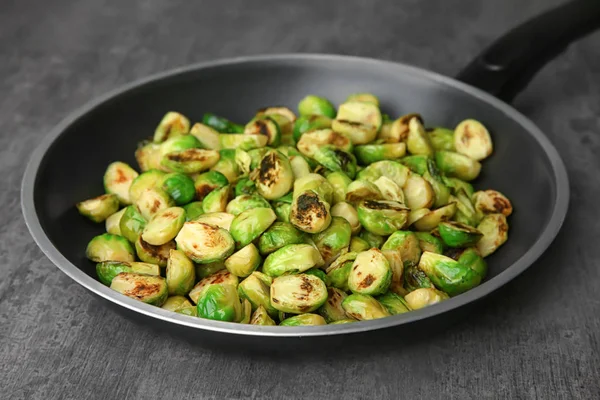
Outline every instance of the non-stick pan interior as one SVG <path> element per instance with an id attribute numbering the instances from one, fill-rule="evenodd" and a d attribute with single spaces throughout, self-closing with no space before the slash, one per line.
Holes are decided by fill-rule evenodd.
<path id="1" fill-rule="evenodd" d="M 290 57 L 267 60 L 252 60 L 184 71 L 130 89 L 104 102 L 79 118 L 66 129 L 48 150 L 40 166 L 34 190 L 35 207 L 45 233 L 64 256 L 90 276 L 94 276 L 94 265 L 84 257 L 86 244 L 95 235 L 104 232 L 103 224 L 95 225 L 79 216 L 74 206 L 76 202 L 104 193 L 102 178 L 106 165 L 115 160 L 122 160 L 136 167 L 134 151 L 138 142 L 152 136 L 155 127 L 166 111 L 175 110 L 187 115 L 193 121 L 200 121 L 204 112 L 213 112 L 239 122 L 248 121 L 259 108 L 272 105 L 284 105 L 294 109 L 303 95 L 314 94 L 324 96 L 339 104 L 348 94 L 356 92 L 371 92 L 379 96 L 384 111 L 394 117 L 413 112 L 421 113 L 427 126 L 453 127 L 464 118 L 474 118 L 484 123 L 490 130 L 495 146 L 493 155 L 483 163 L 483 173 L 474 183 L 477 189 L 494 188 L 506 194 L 513 202 L 515 211 L 510 220 L 509 242 L 489 259 L 489 279 L 499 274 L 528 251 L 543 231 L 551 215 L 556 196 L 555 178 L 550 161 L 539 143 L 507 108 L 501 109 L 449 81 L 415 69 L 389 63 L 341 57 Z"/>

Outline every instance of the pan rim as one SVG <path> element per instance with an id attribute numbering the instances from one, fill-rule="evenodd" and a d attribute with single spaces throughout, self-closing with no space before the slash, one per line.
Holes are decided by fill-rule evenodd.
<path id="1" fill-rule="evenodd" d="M 485 297 L 511 281 L 527 269 L 546 251 L 562 227 L 569 205 L 569 180 L 564 163 L 555 147 L 537 126 L 525 116 L 508 104 L 479 89 L 446 76 L 421 68 L 398 62 L 364 57 L 330 54 L 308 53 L 289 54 L 265 54 L 222 59 L 188 65 L 153 74 L 118 87 L 93 99 L 71 112 L 42 139 L 32 154 L 23 176 L 21 191 L 21 206 L 26 225 L 39 248 L 63 273 L 91 292 L 115 304 L 146 316 L 186 327 L 223 333 L 254 336 L 281 337 L 303 337 L 348 334 L 394 327 L 440 315 Z M 35 208 L 34 189 L 38 170 L 48 150 L 70 125 L 100 105 L 128 91 L 156 81 L 200 70 L 238 64 L 283 62 L 290 61 L 369 64 L 381 68 L 394 69 L 398 72 L 415 76 L 463 92 L 480 101 L 486 102 L 523 126 L 542 148 L 551 165 L 555 184 L 555 195 L 552 215 L 535 243 L 517 260 L 498 275 L 470 291 L 435 305 L 411 312 L 386 318 L 349 324 L 302 327 L 276 327 L 248 325 L 210 320 L 177 314 L 131 299 L 112 290 L 86 274 L 64 256 L 52 243 L 42 227 Z"/>

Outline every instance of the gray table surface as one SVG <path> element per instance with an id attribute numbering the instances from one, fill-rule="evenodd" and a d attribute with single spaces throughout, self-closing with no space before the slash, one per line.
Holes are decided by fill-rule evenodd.
<path id="1" fill-rule="evenodd" d="M 134 79 L 188 63 L 256 53 L 327 52 L 374 57 L 409 63 L 452 76 L 494 37 L 558 0 L 454 1 L 239 1 L 133 1 L 3 0 L 0 5 L 0 295 L 0 399 L 233 398 L 347 398 L 473 399 L 492 398 L 600 398 L 600 271 L 600 215 L 598 211 L 600 163 L 600 34 L 594 34 L 574 45 L 544 69 L 514 104 L 546 132 L 564 159 L 571 178 L 572 200 L 569 214 L 559 237 L 539 262 L 479 308 L 478 314 L 446 331 L 406 345 L 400 340 L 392 351 L 346 349 L 345 354 L 256 358 L 193 347 L 180 339 L 139 326 L 112 312 L 54 267 L 37 248 L 24 225 L 19 202 L 20 182 L 27 160 L 36 143 L 71 110 L 94 97 Z"/>

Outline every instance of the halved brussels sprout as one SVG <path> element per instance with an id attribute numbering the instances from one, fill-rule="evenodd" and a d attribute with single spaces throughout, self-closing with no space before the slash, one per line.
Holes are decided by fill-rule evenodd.
<path id="1" fill-rule="evenodd" d="M 248 195 L 252 195 L 256 193 L 256 187 L 254 182 L 248 177 L 242 177 L 237 180 L 235 185 L 234 192 L 235 196 Z"/>
<path id="2" fill-rule="evenodd" d="M 482 213 L 478 213 L 466 192 L 463 189 L 459 189 L 456 194 L 456 197 L 452 196 L 450 197 L 450 201 L 456 202 L 457 210 L 456 214 L 455 219 L 458 222 L 464 223 L 468 225 L 473 226 L 480 222 L 481 218 L 483 217 Z"/>
<path id="3" fill-rule="evenodd" d="M 443 254 L 444 247 L 443 242 L 439 239 L 431 234 L 427 232 L 414 232 L 419 241 L 419 245 L 422 251 L 427 251 L 439 254 Z"/>
<path id="4" fill-rule="evenodd" d="M 348 286 L 353 293 L 373 295 L 377 295 L 385 293 L 388 289 L 391 283 L 392 273 L 389 263 L 387 259 L 379 249 L 371 249 L 358 254 L 353 264 L 348 281 Z"/>
<path id="5" fill-rule="evenodd" d="M 404 156 L 406 152 L 406 144 L 401 142 L 401 143 L 368 144 L 356 146 L 354 150 L 357 159 L 360 164 L 365 165 L 371 164 L 371 163 L 384 160 L 392 160 L 400 158 Z"/>
<path id="6" fill-rule="evenodd" d="M 399 250 L 381 250 L 382 253 L 389 263 L 392 274 L 391 282 L 389 288 L 390 291 L 400 294 L 404 294 L 403 284 L 404 280 L 403 281 L 404 268 L 403 261 Z"/>
<path id="7" fill-rule="evenodd" d="M 426 215 L 430 212 L 430 210 L 425 208 L 426 209 L 415 209 L 410 211 L 408 216 L 407 225 L 409 226 L 413 225 L 416 221 L 420 219 Z"/>
<path id="8" fill-rule="evenodd" d="M 248 152 L 238 147 L 235 151 L 235 161 L 239 171 L 242 176 L 248 176 L 252 170 L 251 166 L 252 162 L 252 159 Z"/>
<path id="9" fill-rule="evenodd" d="M 231 214 L 224 212 L 216 212 L 214 213 L 210 213 L 204 214 L 196 218 L 194 221 L 216 226 L 223 229 L 228 230 L 230 229 L 232 223 L 235 216 Z"/>
<path id="10" fill-rule="evenodd" d="M 200 280 L 188 294 L 189 298 L 196 304 L 197 304 L 200 296 L 208 287 L 219 284 L 231 286 L 237 288 L 239 280 L 238 277 L 232 274 L 228 270 L 224 269 L 216 272 Z"/>
<path id="11" fill-rule="evenodd" d="M 306 115 L 298 118 L 295 123 L 293 129 L 293 140 L 298 143 L 303 134 L 307 132 L 331 128 L 332 119 L 330 117 L 319 115 Z"/>
<path id="12" fill-rule="evenodd" d="M 436 164 L 443 173 L 449 176 L 458 178 L 462 180 L 469 181 L 476 179 L 481 170 L 481 164 L 477 161 L 472 159 L 467 156 L 458 153 L 445 151 L 438 151 L 435 155 Z"/>
<path id="13" fill-rule="evenodd" d="M 305 156 L 308 157 L 313 158 L 318 149 L 323 146 L 330 145 L 340 150 L 351 152 L 353 148 L 352 140 L 348 137 L 331 129 L 323 129 L 306 132 L 299 139 L 297 145 L 298 150 Z"/>
<path id="14" fill-rule="evenodd" d="M 339 132 L 348 136 L 354 144 L 365 144 L 373 141 L 376 137 L 378 131 L 382 124 L 382 120 L 381 113 L 377 105 L 370 103 L 352 101 L 340 104 L 336 118 L 332 123 L 332 127 L 334 131 Z"/>
<path id="15" fill-rule="evenodd" d="M 175 201 L 162 189 L 154 188 L 152 189 L 148 189 L 143 192 L 135 203 L 135 205 L 144 219 L 149 220 L 155 215 L 161 211 L 173 206 Z"/>
<path id="16" fill-rule="evenodd" d="M 338 171 L 327 174 L 326 180 L 332 185 L 333 191 L 333 197 L 332 204 L 334 204 L 345 201 L 346 193 L 347 189 L 349 185 L 352 181 L 344 172 Z"/>
<path id="17" fill-rule="evenodd" d="M 299 179 L 310 174 L 311 173 L 311 169 L 308 163 L 303 156 L 299 155 L 295 156 L 290 156 L 290 164 L 292 168 L 293 174 L 295 179 Z"/>
<path id="18" fill-rule="evenodd" d="M 298 110 L 301 116 L 321 115 L 331 118 L 334 118 L 336 114 L 336 111 L 332 103 L 325 98 L 313 95 L 308 95 L 301 100 L 298 105 Z"/>
<path id="19" fill-rule="evenodd" d="M 195 276 L 195 268 L 193 264 L 181 250 L 170 250 L 166 271 L 166 279 L 169 295 L 185 295 L 193 288 L 196 277 Z"/>
<path id="20" fill-rule="evenodd" d="M 122 162 L 113 162 L 108 166 L 104 175 L 104 187 L 107 194 L 115 194 L 118 198 L 119 202 L 124 205 L 131 204 L 131 200 L 129 194 L 130 187 L 134 179 L 140 175 L 136 171 L 127 164 Z"/>
<path id="21" fill-rule="evenodd" d="M 463 265 L 449 257 L 442 255 L 429 252 L 424 252 L 420 258 L 419 267 L 428 277 L 436 287 L 442 290 L 451 296 L 454 296 L 465 292 L 478 285 L 481 281 L 481 276 L 468 266 Z"/>
<path id="22" fill-rule="evenodd" d="M 457 209 L 455 201 L 452 203 L 434 210 L 429 211 L 413 223 L 414 228 L 420 231 L 430 231 L 434 229 L 442 222 L 449 220 L 455 213 Z"/>
<path id="23" fill-rule="evenodd" d="M 405 300 L 401 296 L 396 293 L 392 292 L 388 292 L 376 298 L 378 302 L 384 306 L 391 315 L 395 315 L 405 313 L 411 311 L 410 307 Z"/>
<path id="24" fill-rule="evenodd" d="M 253 120 L 245 126 L 244 134 L 247 135 L 258 136 L 263 137 L 267 139 L 264 145 L 259 146 L 255 146 L 254 148 L 263 147 L 266 145 L 273 146 L 273 147 L 278 146 L 281 140 L 281 136 L 282 134 L 279 126 L 275 120 L 269 117 L 264 117 Z"/>
<path id="25" fill-rule="evenodd" d="M 196 264 L 195 267 L 196 275 L 197 279 L 203 279 L 217 272 L 225 269 L 224 261 L 218 261 L 213 263 L 203 264 Z"/>
<path id="26" fill-rule="evenodd" d="M 142 239 L 151 245 L 158 246 L 162 245 L 174 239 L 185 222 L 185 209 L 178 207 L 171 207 L 157 213 L 145 226 L 141 234 Z"/>
<path id="27" fill-rule="evenodd" d="M 105 221 L 110 216 L 116 213 L 119 208 L 119 200 L 116 194 L 104 194 L 104 195 L 77 203 L 76 206 L 80 214 L 86 217 L 92 221 L 98 223 Z"/>
<path id="28" fill-rule="evenodd" d="M 273 209 L 263 207 L 246 210 L 234 218 L 229 230 L 238 247 L 244 247 L 259 237 L 263 232 L 267 230 L 276 219 L 276 215 Z"/>
<path id="29" fill-rule="evenodd" d="M 438 127 L 427 129 L 428 136 L 431 143 L 433 147 L 436 151 L 455 151 L 454 142 L 454 131 L 446 128 Z"/>
<path id="30" fill-rule="evenodd" d="M 273 307 L 270 301 L 270 285 L 265 284 L 254 272 L 252 274 L 239 283 L 238 290 L 240 298 L 249 300 L 253 310 L 257 310 L 259 308 L 263 308 L 271 317 L 276 318 L 278 310 Z"/>
<path id="31" fill-rule="evenodd" d="M 254 244 L 250 243 L 228 257 L 225 261 L 225 267 L 234 275 L 241 277 L 248 277 L 253 271 L 257 269 L 260 264 L 261 260 L 258 250 Z"/>
<path id="32" fill-rule="evenodd" d="M 138 144 L 138 148 L 135 152 L 135 157 L 138 164 L 142 172 L 148 171 L 154 169 L 161 169 L 160 163 L 162 156 L 160 149 L 160 145 L 152 142 L 143 142 Z"/>
<path id="33" fill-rule="evenodd" d="M 474 190 L 473 185 L 469 183 L 457 178 L 444 176 L 442 179 L 444 183 L 447 187 L 451 189 L 452 194 L 457 195 L 462 189 L 468 198 L 472 198 L 474 194 Z"/>
<path id="34" fill-rule="evenodd" d="M 343 291 L 349 291 L 348 280 L 355 258 L 356 260 L 357 252 L 349 252 L 341 255 L 326 269 L 326 272 L 330 282 L 330 286 L 334 287 Z"/>
<path id="35" fill-rule="evenodd" d="M 273 209 L 277 216 L 277 220 L 281 222 L 285 222 L 289 223 L 292 206 L 290 203 L 279 202 L 277 202 L 279 201 L 273 202 Z"/>
<path id="36" fill-rule="evenodd" d="M 140 196 L 144 192 L 148 189 L 152 189 L 160 186 L 166 174 L 162 171 L 155 169 L 151 169 L 141 174 L 133 180 L 129 189 L 129 195 L 130 201 L 134 204 L 138 201 Z"/>
<path id="37" fill-rule="evenodd" d="M 262 306 L 259 306 L 254 312 L 250 321 L 251 325 L 274 326 L 276 325 L 275 321 L 273 320 Z"/>
<path id="38" fill-rule="evenodd" d="M 498 191 L 492 190 L 487 190 L 483 191 L 478 191 L 473 194 L 472 199 L 476 210 L 482 214 L 488 214 L 499 213 L 508 216 L 512 214 L 513 208 L 509 199 Z"/>
<path id="39" fill-rule="evenodd" d="M 215 150 L 210 150 L 194 148 L 173 152 L 164 155 L 161 161 L 162 166 L 172 171 L 191 174 L 205 171 L 216 165 L 220 157 L 220 153 Z"/>
<path id="40" fill-rule="evenodd" d="M 360 252 L 365 251 L 371 248 L 371 247 L 367 241 L 359 237 L 352 237 L 351 240 L 349 248 L 350 253 L 351 252 Z"/>
<path id="41" fill-rule="evenodd" d="M 282 106 L 277 106 L 275 107 L 271 107 L 265 108 L 258 110 L 256 116 L 260 117 L 263 116 L 282 116 L 286 118 L 292 124 L 296 121 L 296 116 L 292 110 L 286 107 Z"/>
<path id="42" fill-rule="evenodd" d="M 347 250 L 350 243 L 352 233 L 350 224 L 347 220 L 341 217 L 332 217 L 331 224 L 323 231 L 312 236 L 316 246 L 324 260 L 326 266 L 328 265 L 340 255 L 343 250 Z"/>
<path id="43" fill-rule="evenodd" d="M 225 212 L 228 204 L 231 199 L 232 199 L 233 193 L 232 187 L 229 184 L 220 188 L 214 190 L 207 194 L 204 198 L 202 202 L 204 214 L 205 213 Z"/>
<path id="44" fill-rule="evenodd" d="M 166 300 L 168 296 L 167 284 L 164 278 L 157 276 L 142 274 L 123 272 L 117 275 L 111 282 L 110 288 L 126 296 L 142 302 L 160 307 Z"/>
<path id="45" fill-rule="evenodd" d="M 359 234 L 359 237 L 364 240 L 369 244 L 370 248 L 379 248 L 383 245 L 386 240 L 386 238 L 380 235 L 372 233 L 366 230 L 362 230 Z"/>
<path id="46" fill-rule="evenodd" d="M 401 258 L 403 261 L 405 267 L 418 264 L 421 253 L 418 239 L 414 232 L 408 231 L 397 231 L 390 235 L 389 237 L 381 247 L 382 250 L 399 250 Z"/>
<path id="47" fill-rule="evenodd" d="M 271 206 L 267 200 L 258 195 L 240 195 L 235 198 L 228 203 L 226 207 L 226 212 L 232 214 L 236 216 L 247 210 L 258 208 L 270 208 Z"/>
<path id="48" fill-rule="evenodd" d="M 356 204 L 364 200 L 379 200 L 383 198 L 381 193 L 376 185 L 370 181 L 364 180 L 355 180 L 348 185 L 346 193 L 346 200 L 347 202 Z"/>
<path id="49" fill-rule="evenodd" d="M 326 145 L 318 148 L 314 153 L 313 158 L 328 170 L 336 172 L 342 172 L 352 179 L 355 177 L 357 168 L 356 167 L 356 159 L 353 154 L 336 148 L 330 145 Z"/>
<path id="50" fill-rule="evenodd" d="M 229 182 L 227 178 L 221 173 L 217 171 L 210 171 L 201 174 L 196 178 L 194 183 L 196 192 L 196 196 L 197 200 L 202 201 L 208 194 L 214 190 L 227 186 Z"/>
<path id="51" fill-rule="evenodd" d="M 204 214 L 203 206 L 201 201 L 194 201 L 182 207 L 185 211 L 186 222 L 187 221 L 191 221 L 195 220 L 200 216 Z"/>
<path id="52" fill-rule="evenodd" d="M 197 307 L 198 317 L 214 320 L 232 322 L 236 321 L 242 314 L 242 306 L 239 299 L 236 287 L 232 285 L 224 284 L 212 284 L 203 291 L 198 298 L 197 303 Z"/>
<path id="53" fill-rule="evenodd" d="M 433 147 L 419 117 L 413 117 L 409 122 L 409 131 L 407 141 L 407 147 L 408 151 L 412 154 L 427 155 L 433 155 L 434 151 Z"/>
<path id="54" fill-rule="evenodd" d="M 203 116 L 202 123 L 214 129 L 219 132 L 224 133 L 243 133 L 244 129 L 242 125 L 235 123 L 225 118 L 216 115 L 211 113 L 205 113 Z"/>
<path id="55" fill-rule="evenodd" d="M 357 179 L 373 182 L 382 176 L 385 176 L 391 179 L 401 188 L 405 185 L 410 173 L 409 169 L 397 161 L 385 160 L 373 163 L 362 170 L 357 174 Z"/>
<path id="56" fill-rule="evenodd" d="M 114 213 L 108 217 L 105 221 L 105 226 L 106 232 L 111 234 L 122 235 L 120 228 L 120 221 L 122 217 L 126 210 L 125 208 L 119 211 Z"/>
<path id="57" fill-rule="evenodd" d="M 379 107 L 379 100 L 375 95 L 368 93 L 356 93 L 348 96 L 345 102 L 360 102 L 371 103 L 378 107 Z"/>
<path id="58" fill-rule="evenodd" d="M 258 176 L 255 182 L 258 193 L 268 200 L 275 200 L 285 195 L 292 189 L 294 182 L 294 177 L 290 162 L 286 156 L 275 150 L 271 150 L 262 159 L 260 164 Z"/>
<path id="59" fill-rule="evenodd" d="M 282 222 L 275 222 L 261 235 L 257 245 L 261 254 L 266 255 L 278 250 L 287 245 L 296 244 L 300 244 L 304 242 L 304 233 L 303 233 L 295 228 L 290 223 Z"/>
<path id="60" fill-rule="evenodd" d="M 325 325 L 327 324 L 325 320 L 322 316 L 315 314 L 309 313 L 298 315 L 291 317 L 287 318 L 280 323 L 279 326 L 310 326 Z"/>
<path id="61" fill-rule="evenodd" d="M 190 221 L 185 223 L 175 239 L 178 247 L 181 250 L 193 261 L 202 264 L 209 263 L 225 259 L 233 253 L 235 246 L 235 241 L 228 231 L 219 227 L 198 221 Z"/>
<path id="62" fill-rule="evenodd" d="M 165 176 L 164 177 L 161 184 L 161 188 L 173 199 L 176 205 L 184 205 L 192 201 L 195 197 L 195 188 L 194 181 L 187 175 L 180 173 L 172 173 Z"/>
<path id="63" fill-rule="evenodd" d="M 330 287 L 328 290 L 328 298 L 326 302 L 318 309 L 318 313 L 329 323 L 340 320 L 349 319 L 342 307 L 343 300 L 347 297 L 346 293 L 336 288 Z"/>
<path id="64" fill-rule="evenodd" d="M 96 272 L 100 281 L 107 286 L 111 286 L 110 285 L 115 276 L 122 272 L 131 272 L 150 275 L 160 275 L 160 270 L 158 265 L 146 263 L 136 262 L 112 261 L 104 261 L 96 264 Z"/>
<path id="65" fill-rule="evenodd" d="M 333 204 L 334 189 L 331 183 L 321 175 L 315 173 L 311 173 L 299 179 L 294 182 L 293 198 L 295 198 L 306 191 L 311 190 L 319 194 L 326 203 Z"/>
<path id="66" fill-rule="evenodd" d="M 175 312 L 181 309 L 185 308 L 194 307 L 190 302 L 185 296 L 176 295 L 174 296 L 169 296 L 165 302 L 160 308 L 170 311 Z"/>
<path id="67" fill-rule="evenodd" d="M 422 175 L 428 170 L 428 163 L 431 158 L 427 155 L 410 155 L 412 156 L 407 156 L 398 161 L 410 169 L 414 173 Z"/>
<path id="68" fill-rule="evenodd" d="M 356 209 L 350 204 L 345 202 L 340 202 L 331 207 L 331 214 L 333 218 L 340 217 L 346 220 L 350 225 L 351 233 L 355 234 L 359 232 L 361 228 L 361 226 Z"/>
<path id="69" fill-rule="evenodd" d="M 454 134 L 454 146 L 457 153 L 463 154 L 474 160 L 480 161 L 486 158 L 492 153 L 493 149 L 492 141 L 488 131 L 480 122 L 472 119 L 463 120 L 455 129 Z"/>
<path id="70" fill-rule="evenodd" d="M 386 143 L 393 143 L 406 142 L 408 137 L 409 131 L 409 124 L 410 120 L 416 117 L 422 120 L 419 114 L 409 114 L 401 117 L 395 120 L 384 130 L 384 125 L 376 138 L 381 140 Z"/>
<path id="71" fill-rule="evenodd" d="M 235 155 L 237 150 L 231 149 L 223 149 L 218 152 L 220 157 L 218 162 L 214 166 L 209 169 L 212 171 L 219 172 L 226 177 L 229 183 L 234 183 L 240 173 L 239 168 L 237 164 Z"/>
<path id="72" fill-rule="evenodd" d="M 267 256 L 262 267 L 262 272 L 272 277 L 277 277 L 287 273 L 296 273 L 303 272 L 315 266 L 322 259 L 317 249 L 309 244 L 291 244 L 283 247 Z"/>
<path id="73" fill-rule="evenodd" d="M 429 208 L 434 204 L 435 198 L 434 199 L 435 193 L 429 182 L 428 182 L 420 176 L 415 174 L 411 174 L 404 185 L 403 190 L 407 206 L 411 209 Z"/>
<path id="74" fill-rule="evenodd" d="M 387 317 L 391 315 L 384 306 L 373 297 L 369 295 L 354 293 L 345 298 L 342 303 L 342 306 L 347 315 L 360 321 L 377 319 Z"/>
<path id="75" fill-rule="evenodd" d="M 436 288 L 426 274 L 416 265 L 411 265 L 405 268 L 404 275 L 404 281 L 403 285 L 406 292 L 411 292 L 417 289 L 422 288 Z"/>
<path id="76" fill-rule="evenodd" d="M 468 247 L 476 244 L 483 235 L 480 231 L 467 225 L 456 222 L 451 222 L 448 221 L 438 224 L 439 235 L 446 245 L 450 247 Z"/>
<path id="77" fill-rule="evenodd" d="M 219 141 L 221 149 L 235 149 L 250 150 L 256 148 L 265 147 L 269 139 L 267 136 L 261 135 L 249 134 L 245 135 L 235 134 L 219 134 Z"/>
<path id="78" fill-rule="evenodd" d="M 405 197 L 403 192 L 401 188 L 392 180 L 384 176 L 380 176 L 374 183 L 381 193 L 382 200 L 386 200 L 395 201 L 401 203 L 405 203 Z"/>
<path id="79" fill-rule="evenodd" d="M 175 242 L 171 241 L 159 246 L 155 246 L 151 245 L 143 240 L 140 235 L 135 242 L 135 247 L 136 253 L 139 259 L 147 263 L 157 264 L 162 267 L 166 267 L 167 266 L 169 254 L 171 250 L 176 248 Z"/>
<path id="80" fill-rule="evenodd" d="M 438 290 L 434 288 L 419 288 L 407 294 L 404 298 L 407 303 L 411 309 L 416 310 L 438 303 L 449 298 L 447 294 Z"/>
<path id="81" fill-rule="evenodd" d="M 329 287 L 331 282 L 329 278 L 325 272 L 321 269 L 317 266 L 306 271 L 304 273 L 308 275 L 312 275 L 317 277 L 320 279 Z"/>
<path id="82" fill-rule="evenodd" d="M 154 137 L 154 143 L 163 143 L 167 138 L 188 134 L 190 127 L 190 122 L 185 116 L 177 112 L 170 111 L 166 113 L 155 130 Z"/>
<path id="83" fill-rule="evenodd" d="M 289 218 L 291 224 L 301 231 L 309 233 L 318 233 L 323 231 L 330 225 L 331 221 L 330 205 L 316 192 L 311 189 L 300 194 L 294 198 Z"/>
<path id="84" fill-rule="evenodd" d="M 126 238 L 122 236 L 105 233 L 93 238 L 88 244 L 86 250 L 86 257 L 90 260 L 95 262 L 110 261 L 118 261 L 131 262 L 135 260 L 134 249 Z"/>
<path id="85" fill-rule="evenodd" d="M 287 313 L 309 313 L 317 309 L 326 302 L 328 295 L 326 285 L 322 280 L 315 276 L 304 274 L 299 274 L 295 275 L 288 275 L 280 276 L 274 279 L 270 287 L 271 304 L 278 310 Z"/>
<path id="86" fill-rule="evenodd" d="M 189 134 L 193 136 L 198 140 L 200 148 L 212 150 L 220 150 L 219 137 L 219 132 L 207 125 L 200 123 L 195 123 L 191 128 Z"/>
<path id="87" fill-rule="evenodd" d="M 448 256 L 457 261 L 462 265 L 466 266 L 470 268 L 480 275 L 482 281 L 486 277 L 488 268 L 486 261 L 482 258 L 477 249 L 472 247 L 473 248 L 461 249 L 449 249 L 444 255 Z"/>
<path id="88" fill-rule="evenodd" d="M 200 142 L 194 136 L 188 135 L 184 135 L 170 138 L 160 145 L 161 154 L 163 157 L 168 154 L 173 152 L 177 152 L 185 150 L 192 149 L 200 147 Z"/>
<path id="89" fill-rule="evenodd" d="M 369 232 L 380 235 L 389 235 L 403 228 L 406 224 L 408 216 L 409 210 L 400 203 L 393 201 L 381 200 L 377 201 L 373 200 L 367 200 L 359 203 L 357 208 L 358 218 L 362 226 Z"/>
<path id="90" fill-rule="evenodd" d="M 501 245 L 505 243 L 508 237 L 508 226 L 506 218 L 503 214 L 488 214 L 482 219 L 477 228 L 484 236 L 478 241 L 476 246 L 481 256 L 486 257 L 496 251 Z"/>

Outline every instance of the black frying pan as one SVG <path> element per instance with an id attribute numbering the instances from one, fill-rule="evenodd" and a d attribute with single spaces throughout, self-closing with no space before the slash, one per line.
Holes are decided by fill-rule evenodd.
<path id="1" fill-rule="evenodd" d="M 600 26 L 600 0 L 577 0 L 550 11 L 520 26 L 497 41 L 460 73 L 457 80 L 405 65 L 369 59 L 331 55 L 284 55 L 248 57 L 201 64 L 153 76 L 112 92 L 76 111 L 46 136 L 33 155 L 23 179 L 22 204 L 26 221 L 32 235 L 42 250 L 65 274 L 124 313 L 163 328 L 207 339 L 216 339 L 228 344 L 246 341 L 265 343 L 259 336 L 273 336 L 269 343 L 278 345 L 303 342 L 292 338 L 338 335 L 393 328 L 393 336 L 398 333 L 397 327 L 409 325 L 413 331 L 454 319 L 456 310 L 495 291 L 528 268 L 548 247 L 558 232 L 567 212 L 569 192 L 566 170 L 555 148 L 532 122 L 501 100 L 511 100 L 544 64 L 558 54 L 572 41 Z M 244 325 L 207 320 L 179 315 L 132 300 L 109 289 L 96 280 L 94 265 L 85 259 L 84 250 L 89 239 L 102 231 L 102 227 L 86 222 L 73 207 L 77 201 L 95 196 L 103 191 L 100 178 L 109 162 L 119 159 L 134 165 L 133 150 L 138 142 L 150 135 L 161 116 L 168 110 L 177 110 L 197 121 L 208 111 L 241 121 L 249 120 L 258 108 L 279 104 L 293 108 L 305 94 L 323 95 L 338 103 L 353 92 L 372 92 L 379 96 L 384 111 L 395 116 L 419 111 L 428 125 L 454 126 L 464 118 L 474 118 L 483 122 L 491 131 L 495 147 L 493 156 L 486 162 L 476 187 L 499 189 L 513 201 L 515 212 L 511 218 L 510 241 L 489 259 L 489 279 L 471 291 L 422 310 L 383 319 L 344 325 L 287 328 Z"/>

